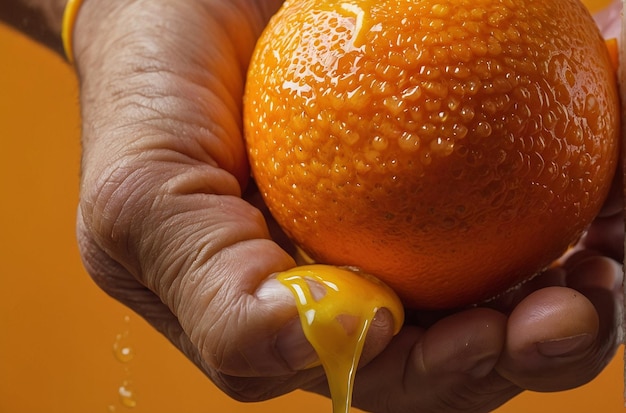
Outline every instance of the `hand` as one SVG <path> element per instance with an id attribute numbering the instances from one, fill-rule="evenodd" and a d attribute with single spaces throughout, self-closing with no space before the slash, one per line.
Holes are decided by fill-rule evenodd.
<path id="1" fill-rule="evenodd" d="M 128 1 L 84 2 L 74 34 L 76 63 L 80 81 L 84 149 L 78 222 L 78 236 L 86 268 L 104 290 L 139 313 L 202 369 L 223 391 L 240 400 L 262 400 L 302 387 L 325 393 L 324 376 L 320 368 L 305 369 L 316 357 L 302 334 L 291 294 L 271 280 L 271 275 L 295 265 L 283 236 L 264 216 L 253 185 L 248 185 L 247 161 L 241 135 L 241 98 L 247 62 L 257 36 L 281 2 L 268 0 Z M 619 268 L 600 253 L 586 259 L 553 271 L 489 307 L 477 308 L 449 315 L 432 324 L 407 325 L 390 343 L 391 319 L 382 311 L 371 330 L 355 395 L 355 405 L 375 411 L 436 411 L 471 406 L 474 411 L 488 411 L 526 388 L 553 390 L 585 383 L 598 373 L 615 350 L 614 293 L 607 285 L 618 283 Z M 537 353 L 536 341 L 551 343 L 572 335 L 584 337 L 583 343 L 564 357 L 555 357 L 554 346 L 548 358 Z M 573 300 L 571 288 L 544 288 L 540 279 L 581 289 Z M 585 281 L 583 275 L 596 272 L 603 274 L 601 286 Z M 562 314 L 579 316 L 563 324 Z"/>
<path id="2" fill-rule="evenodd" d="M 248 176 L 247 160 L 241 135 L 241 99 L 247 62 L 257 36 L 280 3 L 276 1 L 116 1 L 83 3 L 74 33 L 76 62 L 80 83 L 84 149 L 77 233 L 86 268 L 104 290 L 139 313 L 190 358 L 225 392 L 241 400 L 258 400 L 286 393 L 323 374 L 319 371 L 299 371 L 316 358 L 300 330 L 291 293 L 274 287 L 269 275 L 295 266 L 292 257 L 273 241 L 260 211 L 244 199 Z"/>

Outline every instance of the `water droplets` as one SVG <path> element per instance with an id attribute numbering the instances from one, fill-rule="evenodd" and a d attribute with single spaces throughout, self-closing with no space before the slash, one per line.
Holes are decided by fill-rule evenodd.
<path id="1" fill-rule="evenodd" d="M 405 132 L 399 139 L 398 143 L 401 150 L 409 152 L 413 152 L 417 151 L 420 147 L 420 139 L 418 135 L 413 133 Z"/>
<path id="2" fill-rule="evenodd" d="M 130 327 L 129 329 L 130 320 L 130 316 L 124 316 L 124 328 L 121 333 L 116 334 L 115 339 L 112 345 L 112 349 L 113 355 L 116 361 L 122 364 L 124 377 L 117 389 L 117 402 L 108 406 L 108 411 L 112 413 L 118 411 L 118 407 L 133 408 L 137 405 L 136 393 L 131 379 L 131 375 L 129 363 L 131 363 L 135 356 L 135 352 L 130 339 Z"/>
<path id="3" fill-rule="evenodd" d="M 487 138 L 491 135 L 493 130 L 491 125 L 489 122 L 483 121 L 479 121 L 481 122 L 478 122 L 475 128 L 474 135 L 479 138 Z"/>
<path id="4" fill-rule="evenodd" d="M 125 330 L 125 332 L 117 334 L 116 338 L 113 345 L 113 351 L 115 358 L 119 361 L 123 363 L 127 363 L 131 361 L 134 357 L 134 352 L 133 348 L 129 345 L 128 340 L 129 332 Z"/>
<path id="5" fill-rule="evenodd" d="M 430 145 L 430 149 L 433 154 L 439 156 L 448 156 L 453 152 L 454 148 L 454 142 L 448 139 L 446 139 L 439 137 L 436 139 L 431 141 Z"/>
<path id="6" fill-rule="evenodd" d="M 137 403 L 135 396 L 135 393 L 133 389 L 132 382 L 126 379 L 118 389 L 118 393 L 120 402 L 124 407 L 131 408 L 136 407 Z"/>

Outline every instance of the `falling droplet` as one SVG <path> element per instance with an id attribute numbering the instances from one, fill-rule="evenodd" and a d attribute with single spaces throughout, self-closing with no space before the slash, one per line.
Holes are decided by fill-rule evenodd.
<path id="1" fill-rule="evenodd" d="M 116 335 L 115 340 L 112 346 L 113 353 L 116 360 L 124 364 L 124 371 L 126 378 L 117 389 L 118 399 L 118 403 L 108 405 L 108 413 L 114 413 L 118 411 L 118 407 L 122 406 L 126 408 L 132 408 L 136 407 L 137 403 L 134 390 L 130 378 L 130 371 L 129 364 L 133 359 L 135 354 L 133 349 L 129 342 L 130 331 L 129 329 L 130 317 L 125 315 L 124 320 L 125 327 L 122 332 Z"/>
<path id="2" fill-rule="evenodd" d="M 115 356 L 117 360 L 123 363 L 127 363 L 131 361 L 134 357 L 134 352 L 132 348 L 127 344 L 128 338 L 128 333 L 126 332 L 117 335 L 115 341 L 113 345 L 113 351 Z"/>
<path id="3" fill-rule="evenodd" d="M 124 381 L 122 385 L 118 388 L 118 393 L 120 397 L 120 401 L 123 406 L 130 408 L 134 408 L 137 404 L 132 386 L 130 381 Z"/>
<path id="4" fill-rule="evenodd" d="M 127 363 L 131 361 L 134 357 L 134 353 L 133 349 L 129 343 L 129 331 L 127 328 L 125 331 L 116 335 L 116 338 L 113 344 L 113 353 L 117 360 L 123 363 Z M 128 324 L 130 319 L 128 315 L 124 319 L 124 323 Z"/>

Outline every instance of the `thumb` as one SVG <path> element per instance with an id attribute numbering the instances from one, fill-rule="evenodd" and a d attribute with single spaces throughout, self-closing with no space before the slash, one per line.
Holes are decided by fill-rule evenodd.
<path id="1" fill-rule="evenodd" d="M 263 220 L 253 207 L 236 196 L 219 196 L 218 208 L 208 204 L 195 211 L 194 219 L 189 219 L 189 210 L 184 214 L 172 214 L 168 220 L 150 219 L 154 211 L 144 215 L 144 223 L 167 222 L 167 225 L 150 224 L 152 237 L 147 251 L 140 247 L 137 260 L 142 271 L 127 271 L 132 266 L 119 264 L 128 261 L 116 255 L 114 260 L 107 252 L 112 248 L 101 248 L 92 225 L 87 225 L 79 212 L 79 236 L 85 266 L 96 282 L 108 293 L 134 310 L 161 332 L 192 361 L 197 364 L 218 387 L 233 398 L 244 401 L 259 401 L 325 381 L 322 368 L 307 368 L 317 363 L 317 356 L 303 333 L 292 293 L 272 275 L 294 266 L 293 258 L 268 238 Z M 382 351 L 391 339 L 393 320 L 382 311 L 371 327 L 363 353 L 364 362 L 369 361 Z M 172 202 L 166 210 L 177 210 L 183 202 Z M 169 232 L 176 227 L 176 235 Z"/>
<path id="2" fill-rule="evenodd" d="M 299 388 L 305 388 L 326 380 L 314 349 L 305 336 L 291 291 L 275 278 L 275 274 L 292 266 L 291 258 L 270 240 L 256 239 L 232 247 L 233 251 L 221 255 L 223 262 L 213 266 L 221 269 L 203 277 L 198 288 L 187 288 L 181 293 L 186 304 L 179 309 L 177 317 L 190 341 L 199 354 L 202 368 L 222 390 L 234 398 L 243 401 L 257 401 L 275 397 Z M 389 312 L 381 310 L 370 327 L 363 352 L 362 364 L 366 364 L 381 352 L 391 340 L 393 333 L 393 320 Z M 223 283 L 210 301 L 203 300 L 199 291 L 211 289 L 214 282 Z"/>
<path id="3" fill-rule="evenodd" d="M 208 371 L 217 373 L 224 386 L 232 390 L 234 382 L 239 386 L 247 385 L 245 400 L 256 400 L 275 396 L 276 392 L 259 395 L 259 391 L 276 391 L 280 394 L 325 380 L 321 368 L 311 368 L 320 364 L 315 351 L 305 336 L 295 304 L 295 299 L 291 291 L 275 278 L 276 274 L 293 266 L 291 257 L 287 255 L 271 241 L 256 239 L 232 247 L 238 252 L 223 257 L 225 261 L 218 267 L 227 269 L 222 278 L 225 283 L 209 305 L 210 310 L 204 312 L 207 322 L 193 322 L 194 333 L 204 337 L 197 345 L 203 350 L 202 358 L 208 362 Z M 366 364 L 383 350 L 390 341 L 394 330 L 394 319 L 388 311 L 383 310 L 378 312 L 370 327 L 363 352 L 362 365 Z M 278 383 L 278 388 L 268 389 L 268 383 Z M 247 257 L 244 263 L 239 257 Z M 235 258 L 229 262 L 225 262 L 230 258 Z"/>
<path id="4" fill-rule="evenodd" d="M 267 240 L 251 241 L 245 245 L 233 247 L 233 251 L 222 250 L 220 263 L 202 266 L 186 273 L 179 273 L 176 278 L 166 282 L 169 271 L 148 269 L 140 273 L 129 271 L 117 255 L 110 255 L 85 219 L 79 207 L 77 223 L 77 237 L 84 265 L 90 276 L 102 290 L 134 311 L 168 339 L 209 377 L 220 389 L 233 398 L 244 401 L 258 401 L 288 392 L 313 379 L 321 380 L 324 372 L 315 369 L 298 377 L 297 371 L 304 366 L 315 363 L 316 357 L 301 328 L 291 293 L 272 277 L 263 280 L 263 269 L 254 267 L 264 265 L 270 273 L 272 268 L 259 261 L 271 262 L 276 257 L 278 271 L 282 260 L 285 266 L 292 266 L 292 260 Z M 263 250 L 263 260 L 246 257 L 247 249 L 251 253 L 256 249 Z M 176 252 L 172 246 L 163 246 L 162 258 Z M 166 261 L 159 260 L 167 268 L 174 267 Z M 214 267 L 205 273 L 203 267 Z"/>

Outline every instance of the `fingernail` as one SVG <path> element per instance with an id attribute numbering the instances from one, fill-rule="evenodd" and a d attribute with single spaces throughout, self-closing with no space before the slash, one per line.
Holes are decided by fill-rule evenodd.
<path id="1" fill-rule="evenodd" d="M 589 334 L 585 333 L 582 334 L 564 338 L 547 340 L 536 343 L 537 349 L 540 354 L 547 357 L 553 357 L 566 356 L 587 348 L 593 340 L 593 337 Z"/>
<path id="2" fill-rule="evenodd" d="M 314 349 L 307 339 L 302 328 L 301 322 L 299 317 L 295 317 L 284 325 L 277 334 L 275 345 L 276 350 L 286 363 L 291 370 L 297 371 L 313 367 L 319 364 L 319 359 Z M 260 300 L 265 301 L 279 307 L 283 306 L 291 308 L 292 312 L 295 305 L 295 299 L 292 293 L 288 288 L 275 278 L 271 278 L 264 281 L 255 292 L 255 296 Z"/>
<path id="3" fill-rule="evenodd" d="M 375 314 L 371 322 L 371 328 L 383 329 L 388 329 L 393 330 L 393 326 L 394 322 L 393 316 L 387 308 L 383 307 L 378 309 Z"/>
<path id="4" fill-rule="evenodd" d="M 262 283 L 256 291 L 255 295 L 258 299 L 278 304 L 285 303 L 291 305 L 295 303 L 293 295 L 286 286 L 284 286 L 281 282 L 274 278 L 269 278 Z"/>
<path id="5" fill-rule="evenodd" d="M 314 349 L 305 336 L 299 319 L 294 319 L 283 328 L 278 335 L 276 344 L 277 350 L 292 370 L 297 371 L 310 368 L 319 365 L 319 359 Z"/>

